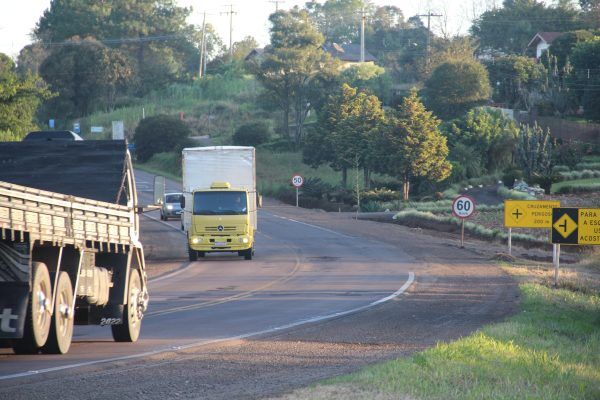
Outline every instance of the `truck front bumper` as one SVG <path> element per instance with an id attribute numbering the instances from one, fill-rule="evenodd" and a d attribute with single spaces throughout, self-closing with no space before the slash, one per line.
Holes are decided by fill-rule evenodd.
<path id="1" fill-rule="evenodd" d="M 204 236 L 196 235 L 192 235 L 188 241 L 189 247 L 193 250 L 205 252 L 217 252 L 221 251 L 226 252 L 231 252 L 247 250 L 253 247 L 253 238 L 248 235 L 240 235 L 216 236 L 208 235 Z"/>

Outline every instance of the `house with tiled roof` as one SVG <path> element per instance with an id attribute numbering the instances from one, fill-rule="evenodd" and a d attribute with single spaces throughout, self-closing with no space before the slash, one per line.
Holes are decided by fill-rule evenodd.
<path id="1" fill-rule="evenodd" d="M 536 60 L 539 60 L 544 50 L 548 49 L 553 42 L 557 38 L 563 34 L 563 32 L 537 32 L 528 44 L 527 48 L 535 49 Z"/>

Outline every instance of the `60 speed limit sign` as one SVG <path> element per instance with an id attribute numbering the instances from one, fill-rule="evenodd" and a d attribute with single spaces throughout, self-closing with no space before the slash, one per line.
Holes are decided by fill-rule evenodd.
<path id="1" fill-rule="evenodd" d="M 302 186 L 303 186 L 304 180 L 304 178 L 300 175 L 294 175 L 291 181 L 294 187 L 298 188 Z"/>
<path id="2" fill-rule="evenodd" d="M 467 218 L 471 216 L 475 210 L 475 203 L 474 199 L 468 196 L 462 195 L 455 198 L 452 205 L 452 211 L 455 216 L 463 219 Z"/>

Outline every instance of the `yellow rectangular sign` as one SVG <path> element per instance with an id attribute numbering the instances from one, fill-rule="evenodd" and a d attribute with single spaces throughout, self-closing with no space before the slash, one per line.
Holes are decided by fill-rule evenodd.
<path id="1" fill-rule="evenodd" d="M 591 209 L 591 208 L 583 209 L 585 208 L 580 208 L 578 214 L 578 244 L 583 245 L 600 245 L 600 208 Z"/>
<path id="2" fill-rule="evenodd" d="M 530 200 L 505 200 L 504 205 L 504 225 L 508 228 L 544 228 L 548 229 L 552 228 L 552 209 L 560 206 L 560 201 Z"/>

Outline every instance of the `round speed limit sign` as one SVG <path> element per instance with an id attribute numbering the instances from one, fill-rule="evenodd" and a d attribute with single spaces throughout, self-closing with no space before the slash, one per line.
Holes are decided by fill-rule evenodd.
<path id="1" fill-rule="evenodd" d="M 300 175 L 294 175 L 291 181 L 294 187 L 298 188 L 302 186 L 304 182 L 304 178 Z"/>
<path id="2" fill-rule="evenodd" d="M 452 211 L 455 216 L 459 218 L 467 218 L 471 216 L 475 210 L 475 203 L 474 199 L 468 196 L 462 195 L 455 198 L 452 205 Z"/>

